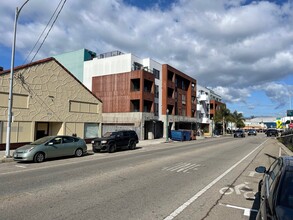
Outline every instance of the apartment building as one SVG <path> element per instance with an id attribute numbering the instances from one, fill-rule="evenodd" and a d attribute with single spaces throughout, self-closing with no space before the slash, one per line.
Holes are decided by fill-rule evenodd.
<path id="1" fill-rule="evenodd" d="M 95 58 L 84 62 L 83 82 L 86 87 L 92 90 L 93 93 L 103 101 L 103 133 L 110 130 L 131 129 L 136 131 L 140 139 L 148 139 L 166 137 L 168 132 L 172 129 L 194 129 L 196 122 L 196 80 L 183 73 L 167 64 L 163 65 L 149 58 L 142 59 L 130 53 L 126 54 L 117 51 L 101 54 Z"/>
<path id="2" fill-rule="evenodd" d="M 207 88 L 200 85 L 197 85 L 197 118 L 198 128 L 205 133 L 210 133 L 210 125 L 211 121 L 210 116 L 210 93 L 211 93 L 210 89 Z"/>
<path id="3" fill-rule="evenodd" d="M 212 130 L 214 129 L 216 125 L 215 125 L 213 120 L 217 110 L 219 110 L 219 109 L 221 105 L 225 105 L 222 101 L 221 96 L 217 94 L 212 90 L 206 87 L 200 86 L 202 85 L 197 85 L 197 117 L 198 127 L 207 134 L 207 133 L 212 134 Z"/>

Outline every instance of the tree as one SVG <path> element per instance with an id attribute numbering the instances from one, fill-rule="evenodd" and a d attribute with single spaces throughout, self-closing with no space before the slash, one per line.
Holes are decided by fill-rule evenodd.
<path id="1" fill-rule="evenodd" d="M 245 127 L 244 120 L 245 122 L 245 120 L 242 113 L 239 113 L 235 110 L 231 115 L 232 118 L 234 123 L 235 123 L 235 124 L 237 128 L 241 128 Z"/>
<path id="2" fill-rule="evenodd" d="M 219 109 L 216 110 L 216 113 L 214 119 L 215 123 L 222 123 L 222 126 L 223 134 L 225 134 L 226 122 L 231 121 L 232 121 L 233 117 L 232 119 L 230 111 L 227 107 L 226 109 L 226 105 L 222 104 L 223 105 L 219 105 Z"/>

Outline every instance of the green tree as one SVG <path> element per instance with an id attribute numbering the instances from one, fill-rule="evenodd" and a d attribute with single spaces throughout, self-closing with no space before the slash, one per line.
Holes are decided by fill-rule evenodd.
<path id="1" fill-rule="evenodd" d="M 225 134 L 226 128 L 226 123 L 233 120 L 233 118 L 231 116 L 230 110 L 226 107 L 227 106 L 223 104 L 218 106 L 218 109 L 216 109 L 216 113 L 214 119 L 215 123 L 222 123 L 222 128 L 223 134 Z"/>
<path id="2" fill-rule="evenodd" d="M 233 121 L 231 122 L 234 122 L 237 128 L 241 128 L 245 127 L 245 123 L 244 122 L 245 120 L 242 113 L 239 113 L 235 110 L 231 115 Z"/>

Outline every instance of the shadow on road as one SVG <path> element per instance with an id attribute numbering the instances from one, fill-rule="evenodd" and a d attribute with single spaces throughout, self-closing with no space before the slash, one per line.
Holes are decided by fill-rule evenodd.
<path id="1" fill-rule="evenodd" d="M 255 195 L 255 198 L 251 209 L 250 216 L 249 220 L 255 220 L 257 215 L 257 211 L 258 211 L 260 205 L 259 203 L 260 199 L 259 197 L 259 193 L 258 191 Z"/>

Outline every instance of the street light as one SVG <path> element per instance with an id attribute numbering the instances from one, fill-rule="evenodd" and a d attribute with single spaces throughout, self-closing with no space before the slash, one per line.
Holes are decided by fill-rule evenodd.
<path id="1" fill-rule="evenodd" d="M 7 126 L 6 145 L 6 151 L 5 156 L 6 158 L 10 158 L 10 145 L 11 127 L 12 116 L 13 90 L 13 85 L 14 69 L 15 51 L 16 36 L 17 22 L 18 17 L 21 10 L 24 6 L 29 0 L 26 0 L 20 8 L 21 9 L 16 8 L 15 14 L 14 27 L 14 33 L 12 45 L 11 65 L 10 74 L 10 79 L 9 77 L 10 83 L 10 87 L 8 101 L 8 122 Z"/>
<path id="2" fill-rule="evenodd" d="M 169 140 L 168 134 L 169 130 L 169 126 L 168 123 L 169 125 L 168 118 L 169 109 L 167 109 L 166 112 L 166 142 L 170 141 Z"/>
<path id="3" fill-rule="evenodd" d="M 214 129 L 213 126 L 213 117 L 211 118 L 212 126 L 212 136 L 211 134 L 212 138 L 214 136 L 213 129 Z"/>

